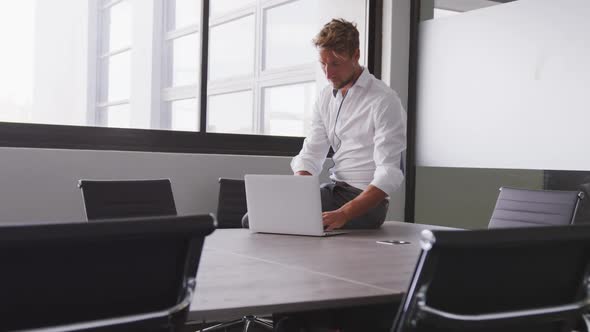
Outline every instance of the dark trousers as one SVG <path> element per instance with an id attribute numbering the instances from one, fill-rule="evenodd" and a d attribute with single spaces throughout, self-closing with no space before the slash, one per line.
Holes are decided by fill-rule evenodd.
<path id="1" fill-rule="evenodd" d="M 322 205 L 322 210 L 323 212 L 336 210 L 345 204 L 354 199 L 362 193 L 361 189 L 351 186 L 344 182 L 333 182 L 331 183 L 322 184 L 320 188 Z M 365 214 L 351 220 L 344 225 L 343 229 L 370 229 L 379 228 L 385 220 L 389 205 L 389 200 L 385 199 L 380 204 Z"/>

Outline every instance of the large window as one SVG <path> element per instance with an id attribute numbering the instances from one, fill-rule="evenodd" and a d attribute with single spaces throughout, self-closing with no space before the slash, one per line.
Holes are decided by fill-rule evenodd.
<path id="1" fill-rule="evenodd" d="M 213 1 L 210 19 L 208 116 L 207 131 L 211 132 L 290 136 L 304 136 L 309 125 L 312 103 L 315 98 L 317 87 L 316 80 L 317 58 L 311 40 L 321 27 L 319 19 L 319 5 L 317 0 L 291 0 L 289 1 L 267 1 L 235 2 Z"/>
<path id="2" fill-rule="evenodd" d="M 343 17 L 356 23 L 361 33 L 361 60 L 365 65 L 367 57 L 370 12 L 381 15 L 380 11 L 368 10 L 379 1 L 299 0 L 20 0 L 9 4 L 0 3 L 0 33 L 6 50 L 0 56 L 0 128 L 0 144 L 6 146 L 40 146 L 72 148 L 271 154 L 295 154 L 309 128 L 312 106 L 318 91 L 327 84 L 317 63 L 317 55 L 311 41 L 322 25 L 333 17 Z"/>

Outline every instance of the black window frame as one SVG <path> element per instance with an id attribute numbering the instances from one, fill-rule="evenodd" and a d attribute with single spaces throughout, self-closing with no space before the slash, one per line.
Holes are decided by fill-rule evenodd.
<path id="1" fill-rule="evenodd" d="M 407 122 L 407 138 L 405 162 L 405 193 L 404 222 L 411 223 L 415 223 L 416 177 L 416 151 L 417 105 L 417 94 L 418 84 L 417 79 L 418 75 L 419 37 L 420 16 L 422 0 L 411 1 L 410 14 L 409 62 L 408 89 Z"/>
<path id="2" fill-rule="evenodd" d="M 202 41 L 201 82 L 200 101 L 200 132 L 191 132 L 155 129 L 112 128 L 106 127 L 0 122 L 0 147 L 63 149 L 165 152 L 186 153 L 284 156 L 295 156 L 301 148 L 304 138 L 300 137 L 211 133 L 206 132 L 207 84 L 209 17 L 209 0 L 203 0 L 202 23 Z M 369 0 L 367 67 L 379 79 L 381 67 L 381 56 L 382 0 Z"/>

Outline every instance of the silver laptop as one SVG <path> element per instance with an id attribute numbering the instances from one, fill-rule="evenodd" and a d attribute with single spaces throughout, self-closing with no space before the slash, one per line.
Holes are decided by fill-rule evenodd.
<path id="1" fill-rule="evenodd" d="M 327 236 L 348 233 L 345 231 L 336 231 L 326 232 L 323 227 L 322 220 L 321 202 L 318 176 L 270 175 L 246 175 L 245 180 L 247 205 L 250 231 L 255 232 L 315 236 Z"/>

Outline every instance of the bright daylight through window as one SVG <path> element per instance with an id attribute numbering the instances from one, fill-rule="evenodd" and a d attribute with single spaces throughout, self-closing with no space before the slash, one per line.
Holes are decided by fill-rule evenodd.
<path id="1" fill-rule="evenodd" d="M 367 0 L 342 1 L 336 0 L 210 0 L 208 41 L 203 44 L 203 0 L 20 0 L 0 2 L 0 37 L 3 42 L 3 51 L 0 57 L 0 122 L 172 130 L 196 132 L 302 137 L 306 135 L 310 122 L 313 103 L 319 90 L 327 84 L 318 65 L 317 55 L 311 41 L 324 23 L 337 16 L 356 22 L 361 33 L 361 62 L 365 64 Z M 208 58 L 206 99 L 201 101 L 202 44 Z M 200 114 L 205 105 L 206 117 Z"/>

